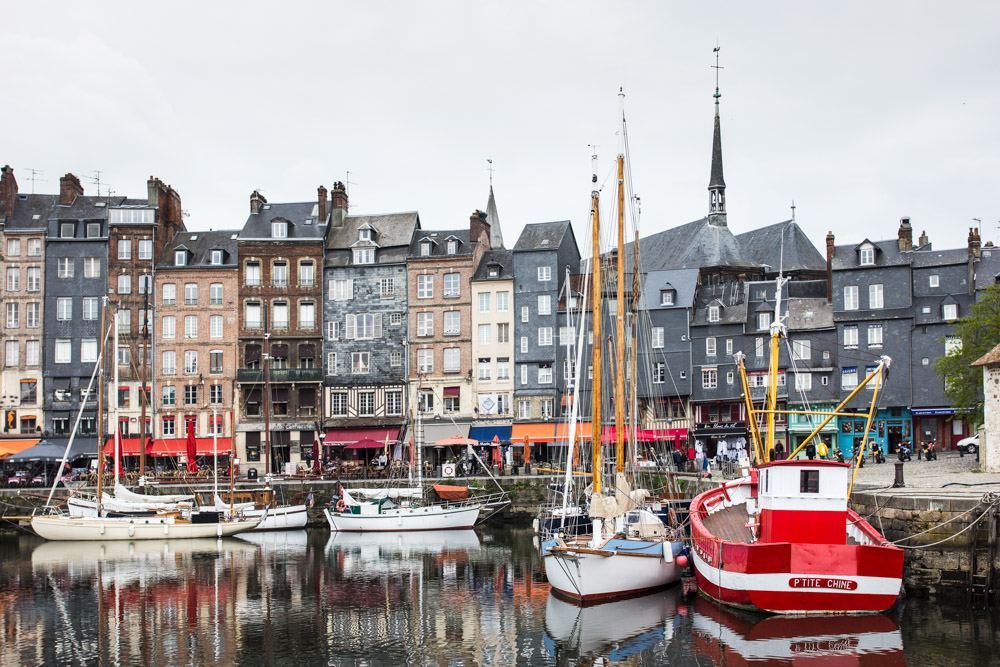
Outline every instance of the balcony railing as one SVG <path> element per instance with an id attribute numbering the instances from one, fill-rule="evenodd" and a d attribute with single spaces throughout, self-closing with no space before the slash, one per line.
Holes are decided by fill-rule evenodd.
<path id="1" fill-rule="evenodd" d="M 321 382 L 323 378 L 323 370 L 320 368 L 311 368 L 309 369 L 271 369 L 269 372 L 269 378 L 271 382 Z M 237 382 L 256 383 L 264 382 L 263 371 L 260 369 L 239 369 L 237 372 Z"/>

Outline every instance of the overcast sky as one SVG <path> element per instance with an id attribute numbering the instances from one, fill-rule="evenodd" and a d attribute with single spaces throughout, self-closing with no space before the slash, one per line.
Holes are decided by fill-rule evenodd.
<path id="1" fill-rule="evenodd" d="M 525 223 L 571 218 L 582 241 L 589 207 L 590 144 L 597 144 L 603 174 L 616 152 L 617 87 L 625 87 L 635 191 L 643 200 L 642 230 L 649 234 L 705 215 L 712 126 L 712 47 L 722 45 L 722 120 L 729 223 L 735 233 L 787 219 L 794 198 L 799 222 L 820 248 L 828 228 L 843 242 L 894 237 L 900 216 L 911 215 L 916 235 L 925 228 L 937 247 L 964 246 L 971 217 L 983 218 L 983 239 L 998 240 L 1000 213 L 1000 2 L 679 3 L 655 2 L 288 2 L 52 3 L 35 0 L 5 5 L 0 25 L 0 162 L 13 165 L 23 192 L 31 189 L 28 167 L 43 170 L 35 191 L 53 193 L 66 170 L 86 179 L 97 169 L 117 193 L 140 196 L 153 173 L 180 191 L 191 229 L 240 228 L 247 217 L 249 193 L 258 186 L 270 201 L 307 201 L 350 171 L 352 213 L 418 210 L 425 228 L 464 227 L 472 210 L 485 207 L 488 191 L 487 157 L 494 159 L 496 197 L 508 248 Z"/>

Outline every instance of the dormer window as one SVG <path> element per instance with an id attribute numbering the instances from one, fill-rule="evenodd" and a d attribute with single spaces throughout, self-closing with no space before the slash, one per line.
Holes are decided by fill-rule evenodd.
<path id="1" fill-rule="evenodd" d="M 765 330 L 769 329 L 771 321 L 771 313 L 767 312 L 762 312 L 757 314 L 757 330 Z"/>
<path id="2" fill-rule="evenodd" d="M 211 251 L 211 265 L 218 266 L 223 264 L 224 259 L 223 255 L 223 251 L 217 249 Z"/>
<path id="3" fill-rule="evenodd" d="M 488 265 L 488 277 L 495 278 L 499 277 L 500 273 L 500 267 L 497 265 Z"/>
<path id="4" fill-rule="evenodd" d="M 717 305 L 711 305 L 708 309 L 708 322 L 716 323 L 720 321 L 720 307 Z"/>
<path id="5" fill-rule="evenodd" d="M 288 223 L 284 221 L 272 221 L 271 226 L 271 234 L 272 238 L 288 238 Z"/>
<path id="6" fill-rule="evenodd" d="M 353 248 L 353 263 L 356 265 L 375 264 L 375 248 Z"/>
<path id="7" fill-rule="evenodd" d="M 958 319 L 958 304 L 944 304 L 942 307 L 942 315 L 944 320 L 949 321 L 953 321 Z"/>
<path id="8" fill-rule="evenodd" d="M 174 260 L 174 265 L 180 267 L 187 265 L 187 251 L 183 250 L 176 250 Z"/>
<path id="9" fill-rule="evenodd" d="M 866 244 L 860 247 L 859 253 L 860 265 L 865 266 L 873 266 L 875 263 L 875 248 L 870 244 Z"/>
<path id="10" fill-rule="evenodd" d="M 420 255 L 425 257 L 431 255 L 431 241 L 422 241 L 420 244 Z"/>
<path id="11" fill-rule="evenodd" d="M 665 306 L 673 306 L 675 303 L 675 291 L 672 289 L 661 289 L 660 292 L 660 305 Z"/>
<path id="12" fill-rule="evenodd" d="M 370 229 L 364 228 L 359 230 L 359 240 L 364 241 L 372 241 L 372 230 Z"/>
<path id="13" fill-rule="evenodd" d="M 448 255 L 452 255 L 457 254 L 458 250 L 458 241 L 454 239 L 450 239 L 447 241 L 446 252 Z"/>

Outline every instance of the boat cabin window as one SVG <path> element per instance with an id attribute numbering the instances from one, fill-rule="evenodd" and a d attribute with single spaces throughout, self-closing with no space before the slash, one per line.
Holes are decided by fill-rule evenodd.
<path id="1" fill-rule="evenodd" d="M 800 493 L 819 493 L 819 470 L 802 470 L 800 473 Z"/>

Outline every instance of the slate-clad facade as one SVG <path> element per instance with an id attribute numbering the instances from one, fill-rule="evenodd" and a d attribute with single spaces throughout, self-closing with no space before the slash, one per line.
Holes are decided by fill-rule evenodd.
<path id="1" fill-rule="evenodd" d="M 407 336 L 407 256 L 414 233 L 421 228 L 417 212 L 371 215 L 347 215 L 347 194 L 342 184 L 336 183 L 332 192 L 332 209 L 326 235 L 323 311 L 324 321 L 323 361 L 326 444 L 331 446 L 351 444 L 358 439 L 358 429 L 384 428 L 398 433 L 405 423 L 409 404 L 406 390 Z M 326 190 L 321 187 L 318 197 L 325 198 Z"/>

